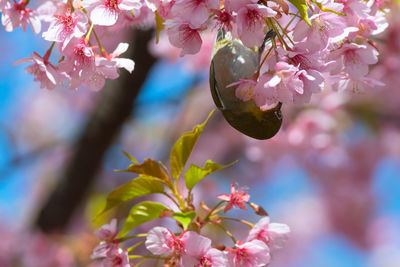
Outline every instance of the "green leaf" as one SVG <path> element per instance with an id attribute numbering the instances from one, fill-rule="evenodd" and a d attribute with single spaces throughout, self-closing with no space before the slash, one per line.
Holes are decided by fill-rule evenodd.
<path id="1" fill-rule="evenodd" d="M 131 209 L 129 214 L 119 235 L 119 237 L 125 236 L 130 231 L 136 227 L 141 224 L 161 217 L 162 212 L 168 210 L 168 208 L 161 204 L 156 202 L 146 201 L 137 204 Z"/>
<path id="2" fill-rule="evenodd" d="M 128 153 L 126 151 L 122 151 L 126 157 L 130 159 L 133 163 L 138 164 L 138 161 Z"/>
<path id="3" fill-rule="evenodd" d="M 107 199 L 106 206 L 103 210 L 99 215 L 100 215 L 112 208 L 120 204 L 135 198 L 147 195 L 154 193 L 160 193 L 164 192 L 164 188 L 162 183 L 157 179 L 153 177 L 145 176 L 140 176 L 123 185 L 114 190 L 108 195 Z"/>
<path id="4" fill-rule="evenodd" d="M 127 168 L 129 169 L 121 170 L 116 170 L 119 172 L 132 172 L 137 174 L 140 175 L 150 176 L 158 178 L 165 181 L 169 181 L 170 180 L 169 176 L 160 164 L 155 161 L 152 159 L 145 159 L 143 163 L 141 164 L 132 164 Z"/>
<path id="5" fill-rule="evenodd" d="M 184 230 L 186 230 L 191 222 L 195 217 L 195 215 L 196 215 L 194 211 L 190 211 L 185 213 L 179 212 L 175 212 L 173 213 L 173 217 L 174 219 L 182 224 Z"/>
<path id="6" fill-rule="evenodd" d="M 308 8 L 306 3 L 305 0 L 289 0 L 289 2 L 293 4 L 299 12 L 302 19 L 310 26 L 311 26 L 311 23 L 308 16 Z"/>
<path id="7" fill-rule="evenodd" d="M 165 28 L 164 19 L 162 19 L 157 11 L 155 11 L 156 28 L 156 44 L 160 43 L 159 42 L 159 38 L 161 31 Z"/>
<path id="8" fill-rule="evenodd" d="M 190 190 L 201 180 L 206 176 L 218 170 L 231 166 L 237 162 L 238 161 L 235 161 L 229 164 L 225 165 L 220 165 L 210 160 L 207 160 L 204 167 L 202 168 L 193 164 L 190 165 L 190 166 L 184 175 L 185 179 L 186 187 Z"/>
<path id="9" fill-rule="evenodd" d="M 174 145 L 171 152 L 170 163 L 172 176 L 177 180 L 181 174 L 184 167 L 192 151 L 194 146 L 196 143 L 198 138 L 202 132 L 204 128 L 210 117 L 211 117 L 215 110 L 213 110 L 202 124 L 195 126 L 191 132 L 187 132 L 182 135 Z"/>

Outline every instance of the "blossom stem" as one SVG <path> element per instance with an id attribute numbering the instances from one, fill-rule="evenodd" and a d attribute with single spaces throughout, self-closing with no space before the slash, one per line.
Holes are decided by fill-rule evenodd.
<path id="1" fill-rule="evenodd" d="M 294 20 L 296 17 L 297 15 L 298 17 L 299 12 L 298 12 L 295 14 L 294 15 L 285 27 L 284 29 L 285 33 L 286 31 L 291 24 Z"/>
<path id="2" fill-rule="evenodd" d="M 55 44 L 55 43 L 54 41 L 48 50 L 47 50 L 43 58 L 45 62 L 48 61 L 49 58 L 51 54 L 53 48 Z"/>
<path id="3" fill-rule="evenodd" d="M 233 218 L 227 217 L 219 216 L 220 219 L 229 220 L 236 221 L 244 224 L 250 227 L 251 228 L 255 227 L 253 226 L 255 225 L 245 220 Z"/>
<path id="4" fill-rule="evenodd" d="M 141 234 L 134 235 L 128 236 L 127 236 L 120 238 L 116 239 L 117 242 L 123 242 L 129 239 L 135 238 L 146 237 L 147 235 L 147 233 L 143 233 Z"/>
<path id="5" fill-rule="evenodd" d="M 275 55 L 276 58 L 275 58 L 277 62 L 279 61 L 279 57 L 277 51 L 277 46 L 275 37 L 274 36 L 271 38 L 272 48 L 274 49 Z M 273 27 L 272 23 L 270 19 L 267 19 L 266 22 L 267 26 L 272 29 Z M 278 32 L 277 33 L 278 35 Z M 279 40 L 279 37 L 278 38 Z"/>
<path id="6" fill-rule="evenodd" d="M 73 13 L 74 9 L 73 2 L 72 0 L 68 0 L 68 2 L 70 5 L 71 10 Z"/>
<path id="7" fill-rule="evenodd" d="M 299 12 L 295 13 L 293 13 L 289 12 L 288 15 L 292 15 L 292 17 L 293 15 L 292 20 L 296 17 L 300 19 L 304 19 L 299 15 Z"/>
<path id="8" fill-rule="evenodd" d="M 277 52 L 277 47 L 275 38 L 273 36 L 272 41 L 272 48 L 274 49 L 275 55 L 275 59 L 278 63 L 279 59 L 279 56 Z"/>
<path id="9" fill-rule="evenodd" d="M 85 38 L 88 42 L 90 38 L 90 36 L 94 27 L 94 24 L 92 23 L 88 32 Z"/>
<path id="10" fill-rule="evenodd" d="M 141 245 L 145 243 L 146 240 L 144 240 L 140 242 L 135 244 L 127 249 L 128 254 L 129 253 Z"/>
<path id="11" fill-rule="evenodd" d="M 204 221 L 208 221 L 209 217 L 213 214 L 218 207 L 226 201 L 222 200 L 213 207 L 205 218 Z"/>
<path id="12" fill-rule="evenodd" d="M 179 181 L 180 180 L 176 179 L 172 190 L 173 195 L 175 196 L 179 203 L 179 206 L 178 206 L 182 212 L 184 212 L 186 211 L 186 207 L 185 202 L 182 197 L 179 188 Z"/>
<path id="13" fill-rule="evenodd" d="M 272 19 L 269 18 L 267 21 L 268 26 L 272 29 L 273 29 L 276 34 L 277 37 L 286 50 L 288 49 L 288 46 L 282 37 L 282 36 L 279 31 L 274 24 L 272 20 Z"/>
<path id="14" fill-rule="evenodd" d="M 230 231 L 220 224 L 218 223 L 214 223 L 214 225 L 216 225 L 222 229 L 232 240 L 235 245 L 237 241 L 236 240 Z"/>
<path id="15" fill-rule="evenodd" d="M 290 42 L 293 46 L 295 46 L 294 42 L 292 40 L 288 35 L 286 31 L 287 27 L 287 26 L 284 28 L 282 27 L 278 21 L 278 19 L 277 21 L 274 17 L 273 19 L 275 22 L 279 27 L 282 31 L 282 32 Z"/>
<path id="16" fill-rule="evenodd" d="M 271 52 L 273 48 L 272 46 L 268 51 L 266 55 L 265 55 L 263 59 L 259 65 L 259 66 L 255 74 L 255 75 L 256 80 L 259 76 L 260 70 L 266 59 L 267 59 Z"/>
<path id="17" fill-rule="evenodd" d="M 62 56 L 58 62 L 58 63 L 62 62 L 65 58 L 65 56 Z"/>
<path id="18" fill-rule="evenodd" d="M 134 265 L 134 267 L 139 267 L 148 259 L 143 259 L 141 260 Z"/>
<path id="19" fill-rule="evenodd" d="M 96 33 L 94 29 L 93 28 L 93 33 L 98 44 L 100 49 L 100 51 L 102 55 L 102 56 L 106 57 L 107 55 L 106 51 L 105 50 L 102 46 L 97 34 Z"/>
<path id="20" fill-rule="evenodd" d="M 155 259 L 166 260 L 170 259 L 168 257 L 164 257 L 149 255 L 129 255 L 129 258 L 132 259 L 144 258 L 145 259 Z"/>

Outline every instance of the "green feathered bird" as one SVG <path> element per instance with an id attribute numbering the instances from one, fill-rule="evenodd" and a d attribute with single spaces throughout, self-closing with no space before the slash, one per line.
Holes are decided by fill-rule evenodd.
<path id="1" fill-rule="evenodd" d="M 262 46 L 255 50 L 248 48 L 238 39 L 233 39 L 228 31 L 226 34 L 223 30 L 219 30 L 211 61 L 209 82 L 212 96 L 216 106 L 220 109 L 224 117 L 231 126 L 242 133 L 253 138 L 262 140 L 271 138 L 278 132 L 282 124 L 281 103 L 278 103 L 277 106 L 269 110 L 263 111 L 251 100 L 245 102 L 237 98 L 235 95 L 236 86 L 228 87 L 227 86 L 242 79 L 251 79 L 259 67 L 261 54 L 264 49 L 265 43 L 275 34 L 272 30 L 267 33 Z"/>

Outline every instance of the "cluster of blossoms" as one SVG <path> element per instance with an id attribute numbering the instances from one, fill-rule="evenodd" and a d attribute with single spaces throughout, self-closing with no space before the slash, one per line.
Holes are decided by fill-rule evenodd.
<path id="1" fill-rule="evenodd" d="M 281 247 L 286 241 L 289 230 L 288 226 L 284 224 L 274 223 L 269 223 L 269 217 L 265 217 L 258 222 L 250 232 L 245 242 L 237 241 L 233 248 L 226 248 L 222 250 L 211 247 L 211 240 L 193 231 L 186 231 L 177 236 L 168 229 L 163 227 L 155 227 L 148 232 L 145 244 L 148 250 L 157 255 L 168 255 L 174 260 L 178 262 L 180 266 L 197 266 L 201 267 L 210 266 L 221 267 L 230 266 L 234 267 L 245 266 L 251 267 L 264 266 L 270 263 L 271 257 L 270 252 Z"/>
<path id="2" fill-rule="evenodd" d="M 278 102 L 287 103 L 307 103 L 312 95 L 327 87 L 338 90 L 363 91 L 366 87 L 383 85 L 381 83 L 368 77 L 368 65 L 377 63 L 378 53 L 376 45 L 369 38 L 380 33 L 388 26 L 384 16 L 383 1 L 338 0 L 310 1 L 292 1 L 293 5 L 285 1 L 233 0 L 202 0 L 101 0 L 47 1 L 34 10 L 27 7 L 30 0 L 22 0 L 18 3 L 7 0 L 1 0 L 2 23 L 6 31 L 11 31 L 20 26 L 24 28 L 29 24 L 35 33 L 40 33 L 42 22 L 51 24 L 42 35 L 44 39 L 54 43 L 43 57 L 34 52 L 30 58 L 19 60 L 15 63 L 27 62 L 34 63 L 25 70 L 35 76 L 35 80 L 41 82 L 43 87 L 51 89 L 69 80 L 69 88 L 74 89 L 81 85 L 93 90 L 102 89 L 106 78 L 113 79 L 118 78 L 118 68 L 124 68 L 131 72 L 135 66 L 131 59 L 118 58 L 129 46 L 122 42 L 113 53 L 108 53 L 102 45 L 95 30 L 110 27 L 117 29 L 130 25 L 157 22 L 157 34 L 164 29 L 170 43 L 181 50 L 180 55 L 197 54 L 202 46 L 204 35 L 221 29 L 231 32 L 234 38 L 238 38 L 249 48 L 259 47 L 263 45 L 265 34 L 272 29 L 277 35 L 267 44 L 261 59 L 260 70 L 252 77 L 244 77 L 236 89 L 236 96 L 244 101 L 252 99 L 263 111 Z M 49 57 L 56 42 L 62 56 L 58 64 L 50 63 Z"/>
<path id="3" fill-rule="evenodd" d="M 43 57 L 36 52 L 32 53 L 31 57 L 18 60 L 14 64 L 27 63 L 34 63 L 25 70 L 35 76 L 34 80 L 41 83 L 41 88 L 53 89 L 57 86 L 68 84 L 70 89 L 77 89 L 81 84 L 91 90 L 98 91 L 104 86 L 106 78 L 115 79 L 119 77 L 118 68 L 124 68 L 131 73 L 134 68 L 134 62 L 130 59 L 118 57 L 128 49 L 128 43 L 120 43 L 112 53 L 108 53 L 102 46 L 94 30 L 94 25 L 111 25 L 107 17 L 99 13 L 102 9 L 114 12 L 110 8 L 114 7 L 116 11 L 124 8 L 129 10 L 142 5 L 137 1 L 125 1 L 121 8 L 112 1 L 75 1 L 74 4 L 66 1 L 48 1 L 44 3 L 35 10 L 27 8 L 29 1 L 22 0 L 18 3 L 2 0 L 0 7 L 2 14 L 2 23 L 6 31 L 12 31 L 20 25 L 25 31 L 28 23 L 36 34 L 40 32 L 42 22 L 49 24 L 47 31 L 42 32 L 42 38 L 53 43 Z M 61 57 L 56 65 L 49 60 L 55 44 L 58 47 Z M 98 41 L 97 46 L 92 45 L 93 34 Z"/>
<path id="4" fill-rule="evenodd" d="M 336 91 L 348 90 L 354 92 L 360 92 L 369 87 L 384 85 L 382 83 L 373 79 L 366 77 L 369 71 L 368 65 L 378 63 L 378 51 L 376 46 L 369 38 L 382 32 L 387 26 L 383 11 L 379 11 L 382 2 L 374 1 L 367 2 L 348 0 L 350 1 L 326 1 L 312 4 L 312 12 L 309 19 L 310 25 L 304 19 L 293 24 L 293 20 L 280 9 L 280 19 L 273 18 L 268 25 L 277 33 L 277 40 L 272 40 L 263 55 L 259 73 L 251 79 L 244 79 L 240 81 L 236 91 L 236 96 L 244 101 L 254 99 L 255 103 L 263 110 L 269 109 L 270 106 L 275 106 L 277 102 L 302 104 L 309 102 L 312 94 L 321 92 L 324 88 L 329 87 Z M 256 41 L 249 43 L 242 39 L 245 45 L 260 45 L 262 38 L 261 33 Z M 262 33 L 266 26 L 260 23 L 258 31 Z"/>
<path id="5" fill-rule="evenodd" d="M 92 259 L 103 259 L 103 266 L 107 266 L 112 267 L 117 266 L 126 267 L 130 266 L 129 263 L 129 259 L 127 251 L 120 248 L 116 239 L 118 233 L 117 224 L 117 220 L 113 219 L 110 223 L 103 226 L 94 233 L 101 241 L 99 245 L 95 248 L 91 256 Z"/>
<path id="6" fill-rule="evenodd" d="M 237 241 L 232 237 L 235 245 L 231 248 L 220 245 L 218 249 L 212 247 L 212 240 L 198 233 L 199 232 L 186 230 L 178 234 L 173 233 L 172 231 L 164 227 L 159 226 L 152 228 L 147 234 L 141 235 L 146 236 L 145 245 L 147 249 L 155 255 L 159 255 L 161 259 L 165 260 L 165 266 L 200 267 L 212 266 L 215 267 L 223 267 L 227 266 L 236 267 L 242 266 L 251 267 L 265 266 L 271 262 L 271 254 L 274 250 L 282 248 L 288 238 L 290 231 L 289 227 L 285 224 L 275 223 L 270 223 L 270 218 L 266 215 L 254 225 L 250 224 L 252 228 L 249 232 L 245 242 Z M 110 223 L 103 226 L 94 233 L 101 241 L 99 245 L 94 249 L 91 258 L 101 260 L 103 266 L 108 267 L 126 267 L 130 266 L 128 252 L 119 247 L 119 243 L 126 240 L 126 238 L 116 238 L 118 231 L 116 219 L 112 219 Z M 222 194 L 217 197 L 227 202 L 223 212 L 226 212 L 234 206 L 238 207 L 245 210 L 250 196 L 240 189 L 236 189 L 232 182 L 231 190 L 231 194 Z M 201 226 L 205 222 L 198 221 L 197 224 Z M 221 223 L 214 218 L 212 223 Z M 134 258 L 139 257 L 136 254 Z"/>
<path id="7" fill-rule="evenodd" d="M 195 126 L 191 132 L 184 133 L 172 148 L 170 171 L 161 163 L 148 158 L 141 164 L 130 155 L 126 154 L 133 163 L 127 169 L 122 171 L 137 173 L 139 176 L 115 189 L 108 195 L 106 205 L 100 215 L 119 204 L 141 196 L 157 193 L 167 197 L 166 201 L 160 198 L 158 202 L 146 201 L 138 203 L 132 207 L 121 230 L 117 230 L 117 220 L 113 219 L 110 224 L 105 225 L 95 232 L 96 236 L 101 240 L 100 244 L 93 250 L 92 259 L 100 259 L 100 263 L 106 267 L 128 267 L 135 260 L 139 260 L 138 265 L 149 258 L 164 262 L 163 266 L 200 267 L 212 266 L 217 267 L 237 267 L 241 266 L 252 267 L 264 266 L 270 264 L 271 254 L 276 249 L 282 248 L 288 237 L 291 229 L 285 224 L 271 223 L 267 213 L 262 207 L 249 201 L 250 197 L 242 188 L 238 188 L 232 182 L 230 194 L 221 194 L 216 196 L 220 201 L 213 208 L 209 208 L 203 200 L 195 206 L 192 190 L 204 177 L 213 172 L 231 165 L 221 165 L 208 160 L 203 167 L 192 164 L 182 175 L 185 164 L 194 146 L 208 119 L 203 124 Z M 263 217 L 255 224 L 243 219 L 227 217 L 224 213 L 235 207 L 246 210 L 249 205 L 255 214 Z M 225 221 L 234 221 L 251 228 L 246 239 L 242 241 L 235 238 L 236 235 Z M 167 218 L 174 221 L 178 227 L 176 234 L 170 227 L 157 226 L 150 229 L 141 225 L 159 218 Z M 233 245 L 228 248 L 224 239 L 215 233 L 211 239 L 205 236 L 204 226 L 212 227 L 231 238 Z M 180 180 L 181 174 L 184 179 L 186 189 L 183 189 Z M 130 240 L 123 250 L 119 243 Z M 147 252 L 139 251 L 140 245 L 145 245 Z M 148 233 L 137 233 L 140 226 Z M 138 238 L 146 238 L 136 243 L 130 242 Z M 128 235 L 132 230 L 136 230 L 133 235 Z M 153 255 L 147 255 L 149 250 Z"/>

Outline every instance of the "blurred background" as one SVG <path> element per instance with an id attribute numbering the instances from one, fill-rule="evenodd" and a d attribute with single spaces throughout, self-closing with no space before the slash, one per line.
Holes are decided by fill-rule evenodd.
<path id="1" fill-rule="evenodd" d="M 101 92 L 95 93 L 82 88 L 77 91 L 60 88 L 50 91 L 41 89 L 24 70 L 25 65 L 13 66 L 13 62 L 35 51 L 42 55 L 49 45 L 29 31 L 25 34 L 20 28 L 11 33 L 0 30 L 0 48 L 2 52 L 0 68 L 0 266 L 96 266 L 90 259 L 91 250 L 99 243 L 92 232 L 108 220 L 92 221 L 95 215 L 103 205 L 106 195 L 114 188 L 132 179 L 132 175 L 113 171 L 128 167 L 129 161 L 121 151 L 125 150 L 140 161 L 150 157 L 168 164 L 170 148 L 180 135 L 205 119 L 214 106 L 208 87 L 208 69 L 214 38 L 212 34 L 204 36 L 203 47 L 198 55 L 179 58 L 179 51 L 169 46 L 164 35 L 156 47 L 152 30 L 127 31 L 125 40 L 134 42 L 136 48 L 130 52 L 136 63 L 135 73 L 131 76 L 121 72 L 121 79 L 109 82 Z M 377 41 L 380 51 L 380 63 L 371 69 L 371 76 L 384 82 L 387 86 L 360 94 L 333 92 L 329 87 L 305 106 L 283 106 L 284 124 L 280 132 L 270 140 L 260 141 L 249 138 L 232 129 L 218 112 L 213 116 L 200 138 L 190 159 L 194 164 L 200 164 L 209 159 L 224 165 L 237 159 L 238 163 L 203 180 L 195 192 L 197 201 L 206 200 L 210 206 L 217 202 L 215 195 L 228 192 L 232 181 L 247 187 L 252 201 L 263 206 L 269 213 L 272 221 L 288 224 L 292 230 L 291 238 L 283 250 L 274 255 L 272 266 L 295 267 L 339 267 L 343 266 L 400 267 L 400 18 L 391 16 L 389 29 Z M 109 217 L 124 218 L 132 202 L 115 210 Z M 158 222 L 144 225 L 136 231 L 143 231 Z M 233 216 L 244 216 L 244 211 L 234 211 Z M 248 219 L 255 222 L 260 218 L 254 217 Z M 103 35 L 112 34 L 104 30 Z"/>

